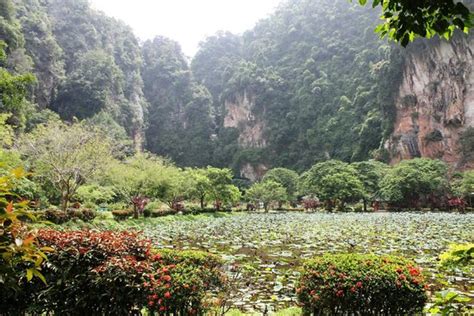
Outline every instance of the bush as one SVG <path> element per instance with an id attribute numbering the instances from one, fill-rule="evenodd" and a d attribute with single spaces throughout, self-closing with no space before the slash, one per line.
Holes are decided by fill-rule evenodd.
<path id="1" fill-rule="evenodd" d="M 133 215 L 133 211 L 131 210 L 115 210 L 111 212 L 115 220 L 120 221 L 121 221 L 125 220 L 129 218 Z"/>
<path id="2" fill-rule="evenodd" d="M 156 311 L 160 313 L 167 312 L 176 315 L 191 315 L 202 314 L 204 310 L 202 303 L 207 292 L 212 291 L 219 291 L 224 285 L 224 276 L 221 270 L 222 263 L 220 259 L 216 256 L 197 251 L 180 251 L 160 249 L 156 251 L 155 258 L 158 263 L 157 269 L 157 273 L 150 275 L 147 281 L 147 286 L 150 292 L 148 299 L 148 308 L 152 311 Z"/>
<path id="3" fill-rule="evenodd" d="M 462 267 L 460 268 L 470 267 L 474 266 L 474 243 L 469 243 L 465 244 L 452 244 L 447 251 L 440 255 L 440 266 L 447 268 L 457 268 Z"/>
<path id="4" fill-rule="evenodd" d="M 50 209 L 46 210 L 43 214 L 43 218 L 46 220 L 59 225 L 67 222 L 73 219 L 79 219 L 85 222 L 91 222 L 97 215 L 95 211 L 88 209 L 84 209 L 80 210 L 71 208 L 66 212 L 56 209 Z"/>
<path id="5" fill-rule="evenodd" d="M 35 303 L 30 305 L 35 308 L 34 312 L 74 315 L 86 314 L 111 315 L 123 315 L 136 314 L 146 306 L 152 311 L 178 313 L 189 315 L 203 311 L 203 300 L 207 292 L 216 291 L 223 285 L 224 279 L 221 269 L 222 264 L 217 257 L 203 252 L 193 251 L 158 250 L 152 248 L 150 241 L 133 232 L 110 232 L 76 231 L 62 232 L 51 230 L 40 230 L 38 237 L 41 244 L 55 249 L 44 269 L 44 273 L 48 281 L 48 287 L 41 289 Z"/>
<path id="6" fill-rule="evenodd" d="M 423 277 L 419 269 L 409 260 L 400 257 L 357 254 L 346 254 L 332 255 L 328 254 L 308 261 L 304 264 L 304 268 L 297 291 L 298 298 L 303 308 L 305 315 L 334 314 L 352 314 L 373 315 L 384 314 L 388 315 L 403 314 L 413 314 L 422 311 L 427 299 Z"/>
<path id="7" fill-rule="evenodd" d="M 153 218 L 166 216 L 171 215 L 173 215 L 177 213 L 175 210 L 170 209 L 166 209 L 164 210 L 155 210 L 150 213 L 150 216 Z"/>
<path id="8" fill-rule="evenodd" d="M 44 212 L 43 217 L 44 219 L 55 224 L 62 224 L 67 222 L 70 220 L 70 216 L 68 213 L 61 210 L 55 209 L 48 209 Z"/>

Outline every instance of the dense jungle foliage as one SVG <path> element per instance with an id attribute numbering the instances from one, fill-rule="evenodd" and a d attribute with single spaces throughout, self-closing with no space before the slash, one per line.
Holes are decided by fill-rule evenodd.
<path id="1" fill-rule="evenodd" d="M 131 150 L 145 148 L 151 152 L 169 157 L 180 166 L 204 166 L 209 164 L 238 170 L 243 164 L 263 162 L 303 170 L 318 161 L 330 158 L 352 161 L 364 160 L 376 154 L 385 136 L 389 134 L 393 117 L 393 85 L 400 76 L 400 64 L 404 61 L 401 49 L 379 38 L 373 31 L 378 22 L 379 11 L 343 1 L 318 1 L 294 0 L 282 5 L 275 14 L 241 36 L 221 32 L 202 42 L 200 49 L 191 62 L 183 53 L 178 43 L 160 36 L 141 45 L 128 26 L 91 9 L 86 0 L 15 0 L 13 4 L 6 0 L 1 0 L 7 10 L 2 11 L 2 37 L 8 45 L 6 67 L 18 74 L 33 73 L 37 80 L 29 91 L 23 109 L 37 107 L 36 111 L 17 112 L 9 119 L 16 128 L 30 130 L 36 123 L 45 122 L 55 111 L 64 120 L 85 119 L 101 127 L 116 137 L 133 140 L 135 148 L 129 144 Z M 263 122 L 266 147 L 247 146 L 239 142 L 239 128 L 225 126 L 226 102 L 231 102 L 245 94 L 254 103 L 251 115 L 255 122 Z"/>
<path id="2" fill-rule="evenodd" d="M 395 111 L 393 98 L 401 73 L 405 52 L 397 45 L 380 39 L 374 30 L 380 22 L 379 0 L 373 3 L 375 9 L 343 0 L 291 0 L 280 5 L 276 12 L 242 35 L 220 32 L 204 40 L 192 60 L 185 56 L 177 42 L 160 36 L 141 44 L 127 25 L 92 9 L 86 0 L 2 0 L 1 38 L 6 43 L 8 56 L 4 67 L 30 81 L 29 73 L 35 74 L 36 82 L 29 89 L 23 106 L 10 109 L 8 103 L 2 104 L 2 112 L 13 112 L 8 121 L 17 131 L 30 130 L 37 124 L 48 120 L 54 111 L 64 120 L 86 120 L 100 127 L 127 146 L 130 151 L 145 149 L 156 154 L 169 157 L 180 166 L 201 166 L 212 165 L 239 170 L 247 163 L 254 165 L 261 163 L 274 167 L 287 167 L 301 171 L 322 160 L 337 159 L 349 162 L 365 160 L 369 158 L 387 159 L 382 145 L 391 132 Z M 229 104 L 244 99 L 252 104 L 245 122 L 232 125 L 224 123 L 229 114 Z M 245 125 L 262 128 L 258 142 L 246 141 L 249 136 L 243 129 Z M 467 19 L 464 11 L 457 7 L 452 12 L 461 22 Z M 384 14 L 390 14 L 392 8 L 384 8 Z"/>

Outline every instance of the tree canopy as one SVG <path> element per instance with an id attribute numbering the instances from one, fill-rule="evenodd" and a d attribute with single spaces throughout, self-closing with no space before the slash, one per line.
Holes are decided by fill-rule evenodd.
<path id="1" fill-rule="evenodd" d="M 374 8 L 378 6 L 382 8 L 382 16 L 384 23 L 378 26 L 376 30 L 383 37 L 387 36 L 392 39 L 398 42 L 405 47 L 417 37 L 423 37 L 430 38 L 435 35 L 439 35 L 448 39 L 453 36 L 455 29 L 459 29 L 467 33 L 474 23 L 474 15 L 470 11 L 468 7 L 460 1 L 448 0 L 412 0 L 408 1 L 400 0 L 373 0 L 372 5 Z M 362 5 L 372 2 L 367 0 L 357 0 Z"/>

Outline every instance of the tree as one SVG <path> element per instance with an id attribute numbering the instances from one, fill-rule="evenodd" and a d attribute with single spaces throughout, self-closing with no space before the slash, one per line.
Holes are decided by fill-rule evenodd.
<path id="1" fill-rule="evenodd" d="M 420 207 L 421 204 L 431 204 L 431 206 L 441 203 L 447 192 L 448 188 L 447 172 L 448 170 L 447 164 L 439 160 L 434 160 L 423 158 L 418 158 L 410 160 L 405 160 L 390 169 L 383 178 L 380 184 L 380 188 L 381 196 L 387 201 L 402 207 Z"/>
<path id="2" fill-rule="evenodd" d="M 387 171 L 388 165 L 378 161 L 372 160 L 368 160 L 370 161 L 358 162 L 352 164 L 358 173 L 358 177 L 362 182 L 365 194 L 363 198 L 364 206 L 364 212 L 368 211 L 367 210 L 367 202 L 372 199 L 376 196 L 380 189 L 380 182 Z"/>
<path id="3" fill-rule="evenodd" d="M 236 186 L 232 184 L 232 171 L 226 168 L 222 169 L 217 168 L 213 167 L 208 167 L 206 171 L 207 172 L 207 176 L 210 182 L 209 190 L 207 195 L 210 200 L 214 202 L 215 208 L 219 211 L 222 205 L 222 204 L 231 203 L 239 200 L 241 195 L 239 190 Z"/>
<path id="4" fill-rule="evenodd" d="M 57 97 L 54 102 L 53 108 L 64 118 L 70 120 L 74 117 L 81 119 L 90 118 L 104 109 L 113 114 L 116 118 L 119 116 L 120 108 L 125 101 L 123 97 L 123 89 L 124 81 L 123 74 L 120 69 L 115 63 L 113 57 L 102 50 L 94 50 L 81 55 L 77 61 L 76 69 L 68 75 L 67 80 L 62 84 Z"/>
<path id="5" fill-rule="evenodd" d="M 339 208 L 344 210 L 344 204 L 350 201 L 354 201 L 362 198 L 365 194 L 362 181 L 358 178 L 358 174 L 354 167 L 344 162 L 334 160 L 318 163 L 300 177 L 302 192 L 308 195 L 315 195 L 321 200 L 325 201 L 329 211 L 339 202 Z"/>
<path id="6" fill-rule="evenodd" d="M 201 209 L 204 209 L 206 200 L 206 196 L 211 190 L 211 182 L 209 178 L 208 179 L 207 169 L 195 169 L 189 168 L 185 170 L 185 178 L 188 179 L 187 193 L 190 198 L 196 198 L 200 201 L 200 205 Z"/>
<path id="7" fill-rule="evenodd" d="M 246 191 L 246 195 L 249 200 L 263 203 L 265 211 L 268 211 L 269 206 L 272 202 L 276 202 L 280 203 L 288 199 L 287 193 L 285 188 L 279 183 L 275 181 L 271 180 L 266 180 L 254 184 Z"/>
<path id="8" fill-rule="evenodd" d="M 452 180 L 451 183 L 452 192 L 454 196 L 466 200 L 472 207 L 472 200 L 474 193 L 474 170 L 469 170 L 455 175 Z"/>
<path id="9" fill-rule="evenodd" d="M 430 38 L 437 34 L 447 39 L 451 38 L 455 30 L 458 29 L 467 33 L 473 24 L 473 15 L 467 7 L 462 2 L 451 0 L 412 0 L 408 1 L 402 0 L 373 0 L 372 5 L 374 8 L 378 6 L 382 7 L 382 18 L 386 21 L 375 30 L 383 37 L 387 36 L 396 41 L 401 43 L 404 48 L 411 41 L 418 37 L 423 37 Z M 357 0 L 361 5 L 365 5 L 369 1 L 365 0 Z"/>
<path id="10" fill-rule="evenodd" d="M 286 194 L 289 200 L 296 198 L 296 196 L 298 181 L 298 174 L 294 171 L 289 169 L 283 168 L 274 168 L 267 172 L 261 181 L 266 181 L 270 180 L 280 184 L 281 186 L 285 188 Z"/>
<path id="11" fill-rule="evenodd" d="M 164 159 L 152 155 L 138 154 L 137 155 L 123 162 L 116 161 L 108 170 L 104 180 L 103 181 L 105 185 L 112 185 L 120 196 L 122 196 L 133 208 L 135 218 L 139 218 L 150 198 L 158 198 L 168 203 L 171 208 L 174 208 L 177 199 L 184 194 L 181 182 L 181 174 L 180 170 Z"/>
<path id="12" fill-rule="evenodd" d="M 47 124 L 38 126 L 35 130 L 22 136 L 19 141 L 18 148 L 28 161 L 35 176 L 39 181 L 44 183 L 48 181 L 61 193 L 61 209 L 67 210 L 69 202 L 79 187 L 105 168 L 108 163 L 112 160 L 110 144 L 102 134 L 91 128 L 86 128 L 80 123 L 69 125 L 54 121 Z"/>
<path id="13" fill-rule="evenodd" d="M 6 50 L 7 47 L 4 41 L 0 40 L 0 113 L 8 113 L 9 115 L 5 121 L 10 125 L 16 128 L 20 127 L 24 124 L 25 118 L 25 109 L 27 104 L 26 97 L 28 92 L 28 88 L 35 82 L 35 77 L 31 74 L 28 73 L 19 75 L 13 74 L 6 68 L 4 66 L 7 57 Z"/>

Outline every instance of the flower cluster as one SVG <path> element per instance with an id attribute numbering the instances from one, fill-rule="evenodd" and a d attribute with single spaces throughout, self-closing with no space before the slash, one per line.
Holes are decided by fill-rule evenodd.
<path id="1" fill-rule="evenodd" d="M 209 291 L 218 291 L 223 274 L 220 259 L 206 253 L 195 251 L 158 250 L 153 248 L 151 241 L 140 237 L 140 233 L 132 232 L 61 231 L 43 230 L 38 233 L 41 244 L 49 246 L 56 250 L 50 257 L 46 272 L 49 286 L 40 297 L 44 301 L 38 302 L 45 310 L 60 314 L 77 313 L 114 314 L 123 315 L 131 313 L 136 309 L 145 307 L 154 312 L 192 315 L 202 311 L 203 299 Z"/>
<path id="2" fill-rule="evenodd" d="M 418 311 L 423 307 L 426 300 L 426 295 L 424 291 L 424 280 L 420 269 L 410 261 L 400 257 L 350 254 L 345 255 L 325 255 L 306 262 L 300 283 L 296 290 L 300 303 L 307 312 L 316 314 L 321 311 L 330 314 L 336 311 L 358 314 L 368 314 L 386 312 L 397 314 Z"/>

